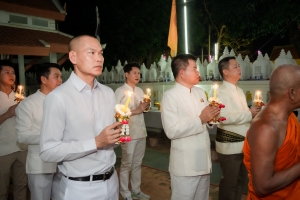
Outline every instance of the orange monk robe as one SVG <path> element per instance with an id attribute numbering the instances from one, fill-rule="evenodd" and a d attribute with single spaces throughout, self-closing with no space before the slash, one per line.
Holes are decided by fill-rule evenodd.
<path id="1" fill-rule="evenodd" d="M 274 170 L 275 172 L 286 169 L 290 167 L 296 163 L 300 161 L 300 145 L 299 147 L 300 141 L 300 126 L 298 120 L 292 112 L 288 119 L 287 131 L 285 140 L 282 146 L 278 149 L 277 154 L 275 160 L 275 166 Z M 248 138 L 246 137 L 244 144 L 243 150 L 244 154 L 244 163 L 247 169 L 248 173 L 249 180 L 248 187 L 248 195 L 247 200 L 256 200 L 260 199 L 265 200 L 300 200 L 300 179 L 298 179 L 288 186 L 280 190 L 273 193 L 266 197 L 260 198 L 256 195 L 253 184 L 250 159 L 251 155 L 250 147 L 248 143 Z"/>

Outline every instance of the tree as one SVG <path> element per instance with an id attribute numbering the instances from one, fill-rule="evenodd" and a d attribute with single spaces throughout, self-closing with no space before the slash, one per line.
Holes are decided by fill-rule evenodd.
<path id="1" fill-rule="evenodd" d="M 215 28 L 220 44 L 224 44 L 225 38 L 230 41 L 238 41 L 237 50 L 248 43 L 263 36 L 272 35 L 277 35 L 284 36 L 288 31 L 290 26 L 297 27 L 300 23 L 300 11 L 299 13 L 300 2 L 291 0 L 254 0 L 250 1 L 244 0 L 236 0 L 226 1 L 211 0 L 207 1 L 203 1 L 203 5 L 200 12 L 206 12 L 206 16 L 204 22 L 207 26 L 210 25 Z M 241 41 L 246 43 L 242 45 Z M 223 31 L 221 27 L 225 27 Z"/>

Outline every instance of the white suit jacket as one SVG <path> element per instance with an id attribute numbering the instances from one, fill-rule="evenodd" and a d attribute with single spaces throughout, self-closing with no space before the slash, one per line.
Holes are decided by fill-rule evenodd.
<path id="1" fill-rule="evenodd" d="M 176 83 L 174 87 L 164 93 L 161 105 L 161 116 L 164 130 L 169 139 L 171 139 L 171 145 L 169 169 L 170 173 L 177 176 L 196 176 L 210 173 L 211 171 L 210 140 L 206 125 L 202 123 L 199 117 L 202 111 L 208 104 L 204 91 L 200 88 L 196 87 L 192 87 L 191 90 L 177 83 Z"/>
<path id="2" fill-rule="evenodd" d="M 18 142 L 24 144 L 28 144 L 28 151 L 26 163 L 26 173 L 29 174 L 52 173 L 56 172 L 57 163 L 50 163 L 43 162 L 39 156 L 40 150 L 40 145 L 39 147 L 41 129 L 42 123 L 43 107 L 43 103 L 46 96 L 38 90 L 37 92 L 31 95 L 25 99 L 20 103 L 16 109 L 16 125 L 18 140 Z"/>
<path id="3" fill-rule="evenodd" d="M 226 121 L 221 122 L 218 126 L 219 128 L 239 134 L 246 137 L 246 133 L 250 126 L 250 123 L 252 119 L 252 115 L 247 105 L 245 95 L 242 89 L 228 82 L 224 81 L 220 87 L 218 93 L 218 97 L 225 106 L 225 108 L 221 109 L 221 116 L 226 117 Z M 226 143 L 216 142 L 216 152 L 223 154 L 235 154 L 242 153 L 242 150 L 244 142 Z"/>

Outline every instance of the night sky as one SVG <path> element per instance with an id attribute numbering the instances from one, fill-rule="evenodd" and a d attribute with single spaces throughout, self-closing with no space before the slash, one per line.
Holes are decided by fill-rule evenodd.
<path id="1" fill-rule="evenodd" d="M 59 22 L 59 30 L 66 33 L 76 36 L 77 35 L 86 34 L 95 36 L 95 32 L 97 25 L 95 9 L 97 5 L 100 10 L 100 15 L 101 21 L 98 34 L 101 39 L 101 43 L 103 44 L 107 42 L 108 38 L 107 34 L 105 30 L 106 24 L 109 23 L 109 16 L 104 16 L 109 12 L 104 12 L 100 9 L 105 9 L 103 1 L 89 0 L 78 0 L 74 1 L 70 0 L 59 0 L 63 6 L 66 2 L 67 14 L 64 22 Z M 258 40 L 256 40 L 252 43 L 251 56 L 255 59 L 257 56 L 257 49 L 264 53 L 263 54 L 267 53 L 270 55 L 274 46 L 289 45 L 289 38 L 281 35 L 270 34 L 270 35 L 262 37 Z M 198 56 L 201 55 L 201 47 L 195 49 L 192 53 Z M 211 47 L 213 53 L 215 39 L 212 34 Z M 220 55 L 221 55 L 223 50 L 221 50 Z M 286 32 L 284 29 L 282 33 Z"/>

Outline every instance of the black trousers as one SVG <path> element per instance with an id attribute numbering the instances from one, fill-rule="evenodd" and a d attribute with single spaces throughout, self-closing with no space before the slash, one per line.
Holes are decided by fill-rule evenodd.
<path id="1" fill-rule="evenodd" d="M 248 174 L 243 162 L 243 158 L 244 158 L 243 154 L 237 154 L 227 155 L 218 153 L 218 157 L 220 164 L 223 176 L 220 181 L 219 190 L 219 200 L 240 200 L 242 195 L 244 186 L 248 183 L 248 181 L 247 174 Z"/>

